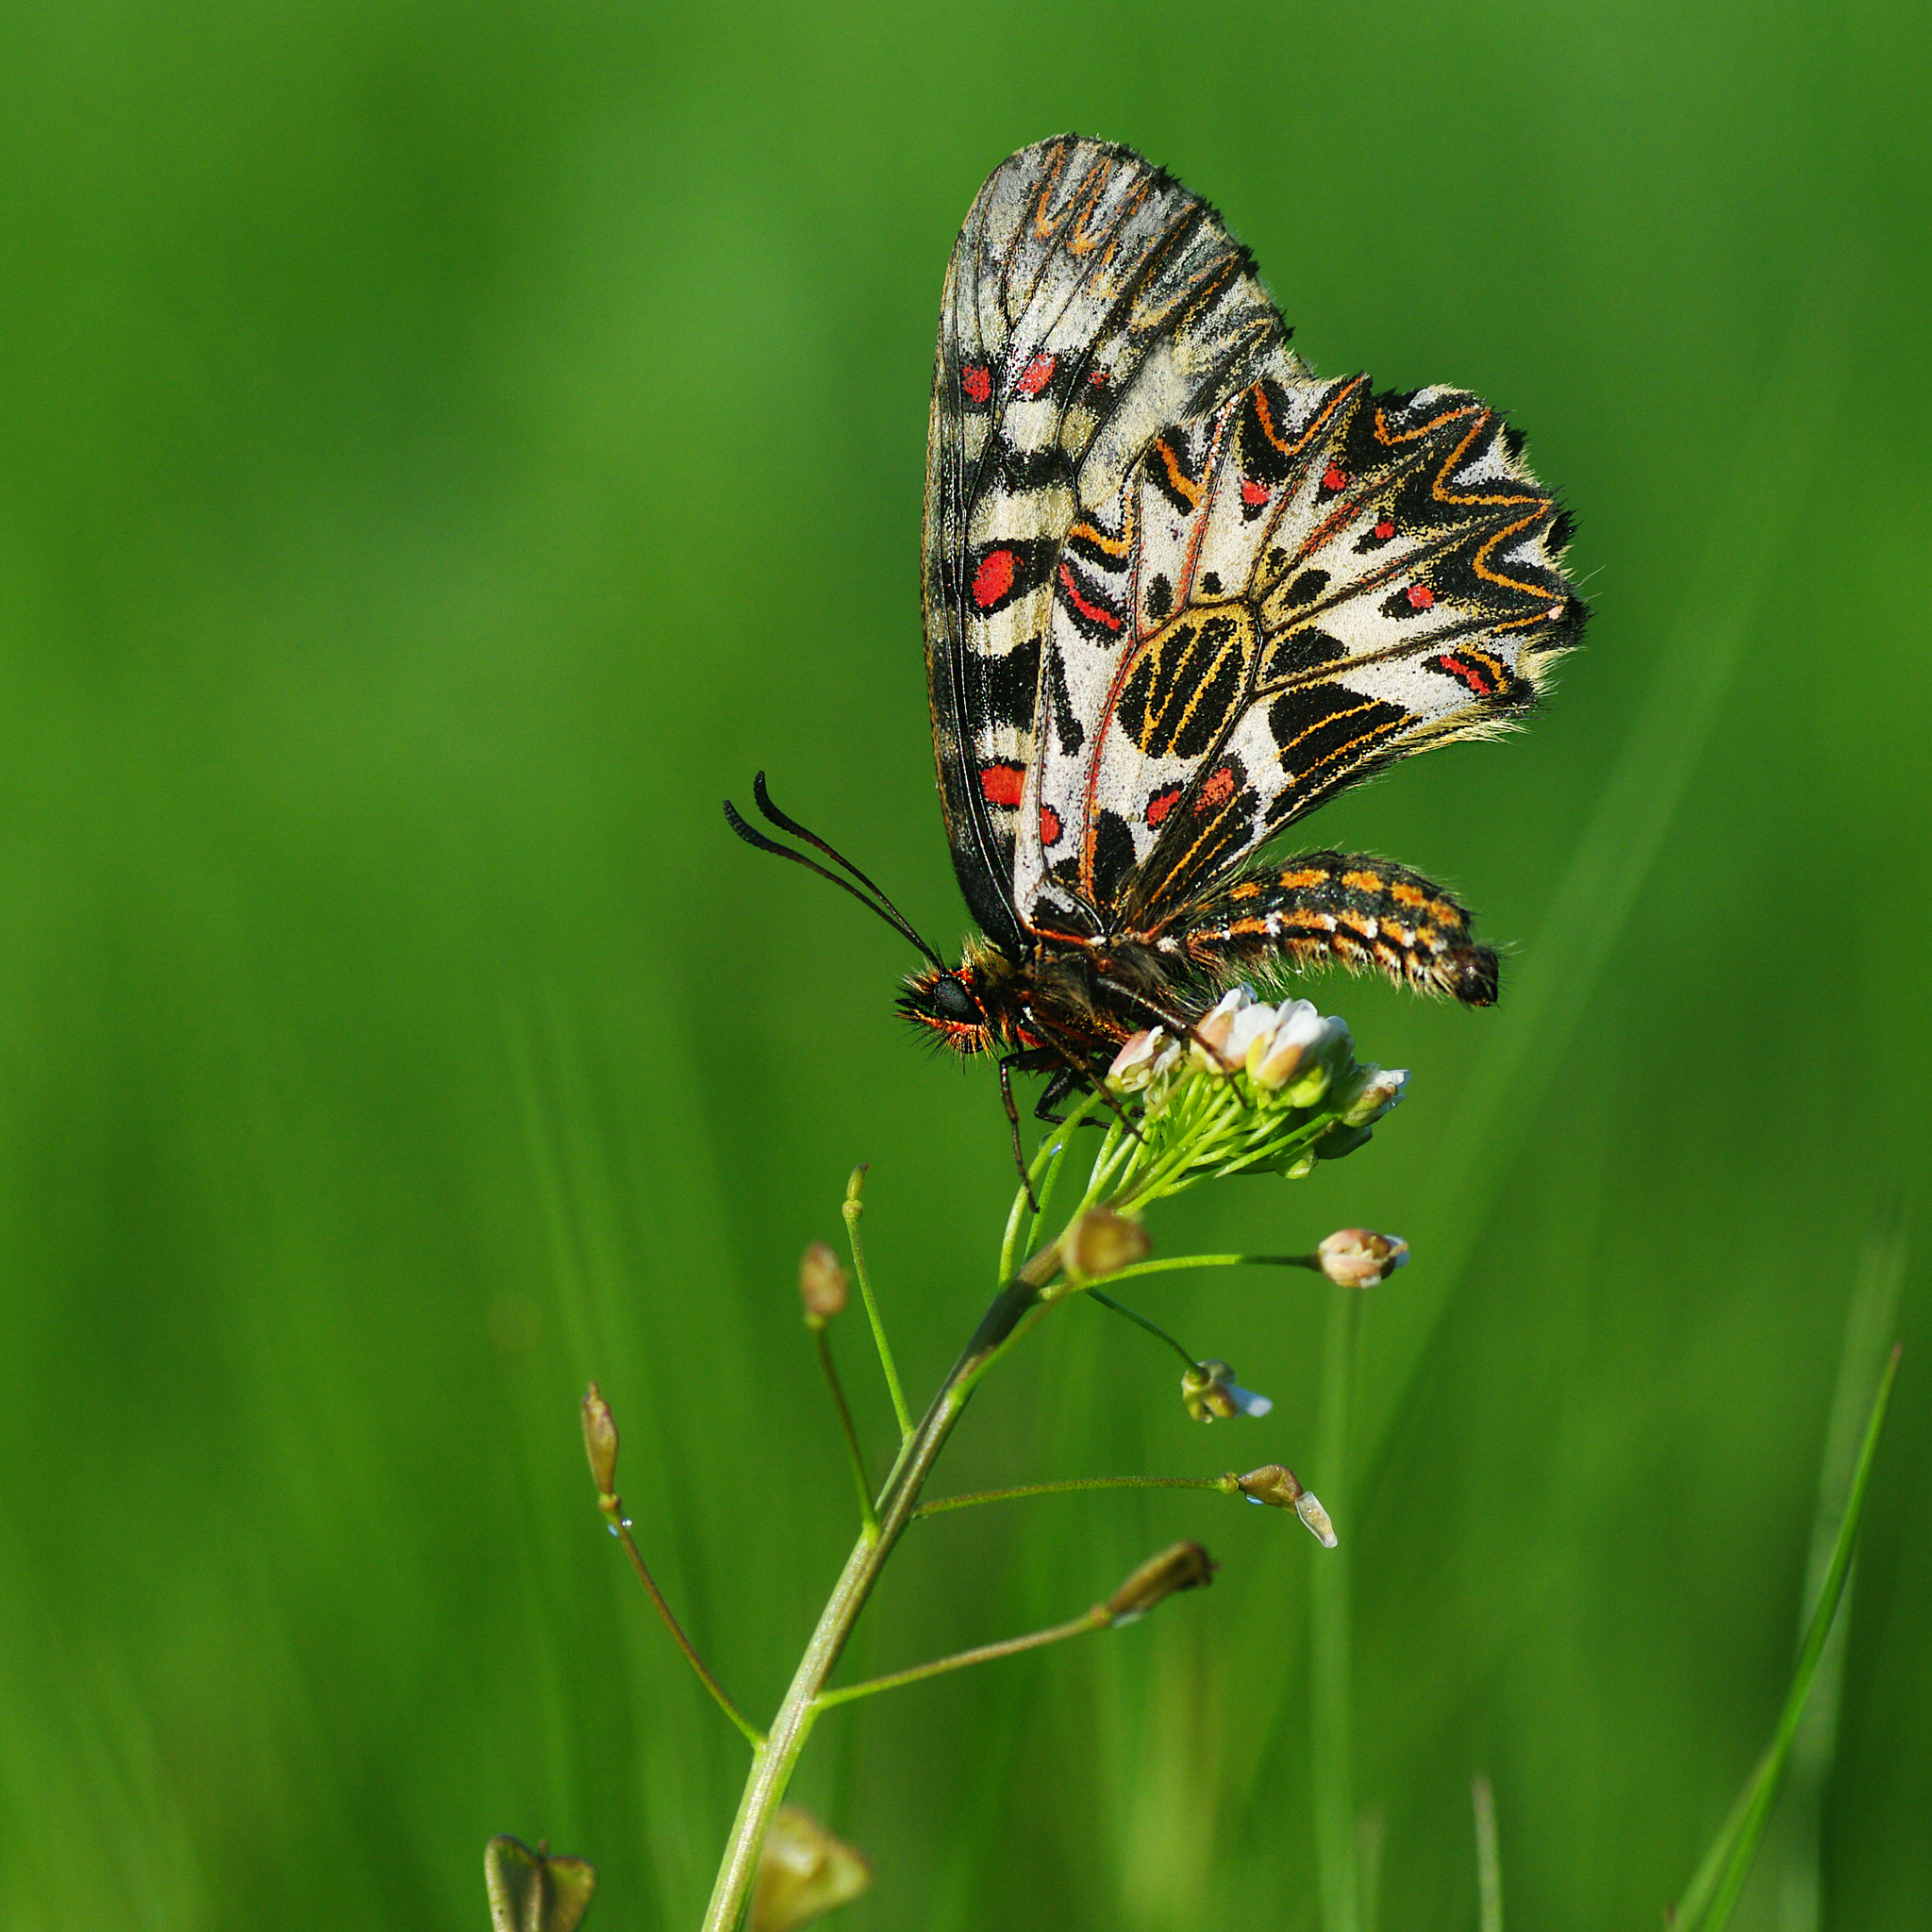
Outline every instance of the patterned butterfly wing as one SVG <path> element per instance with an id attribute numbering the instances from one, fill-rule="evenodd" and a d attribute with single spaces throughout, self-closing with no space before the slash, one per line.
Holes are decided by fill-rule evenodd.
<path id="1" fill-rule="evenodd" d="M 1493 996 L 1493 958 L 1467 945 L 1467 917 L 1432 885 L 1398 869 L 1332 854 L 1243 871 L 1248 855 L 1337 790 L 1410 750 L 1498 729 L 1533 698 L 1548 663 L 1576 639 L 1585 612 L 1561 573 L 1568 521 L 1522 463 L 1519 441 L 1479 399 L 1445 389 L 1377 396 L 1365 377 L 1320 381 L 1299 361 L 1250 261 L 1208 206 L 1126 151 L 1064 139 L 1021 153 L 993 175 L 969 215 L 947 275 L 929 448 L 926 537 L 928 664 L 941 785 L 960 879 L 988 933 L 1013 953 L 1032 935 L 1141 940 L 1205 978 L 1271 956 L 1335 957 L 1479 999 Z"/>
<path id="2" fill-rule="evenodd" d="M 1176 408 L 1199 410 L 1287 358 L 1281 320 L 1251 274 L 1248 260 L 1206 205 L 1124 148 L 1065 137 L 1021 152 L 992 175 L 971 208 L 946 270 L 928 441 L 924 562 L 928 678 L 940 784 L 955 862 L 968 903 L 988 936 L 1017 956 L 1031 908 L 1015 900 L 1016 880 L 1040 873 L 1039 806 L 1032 785 L 1037 745 L 1047 731 L 1067 757 L 1094 741 L 1102 693 L 1090 679 L 1076 691 L 1054 637 L 1060 604 L 1080 609 L 1080 585 L 1066 552 L 1088 505 L 1114 500 L 1147 445 Z M 1119 621 L 1106 640 L 1119 649 Z"/>

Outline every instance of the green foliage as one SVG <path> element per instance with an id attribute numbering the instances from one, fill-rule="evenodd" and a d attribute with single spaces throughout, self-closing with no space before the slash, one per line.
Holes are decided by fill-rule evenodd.
<path id="1" fill-rule="evenodd" d="M 957 222 L 993 161 L 1061 125 L 1133 142 L 1225 208 L 1321 368 L 1472 385 L 1505 405 L 1577 511 L 1593 631 L 1526 736 L 1420 760 L 1322 815 L 1310 841 L 1387 851 L 1454 886 L 1511 952 L 1493 1013 L 1325 987 L 1379 1058 L 1415 1070 L 1397 1124 L 1348 1162 L 1209 1189 L 1147 1217 L 1158 1254 L 1299 1251 L 1349 1224 L 1399 1231 L 1414 1259 L 1364 1301 L 1341 1486 L 1320 1467 L 1324 1282 L 1308 1272 L 1199 1270 L 1135 1285 L 1136 1305 L 1276 1399 L 1243 1459 L 1290 1463 L 1335 1511 L 1346 1572 L 1355 1843 L 1367 1927 L 1475 1924 L 1469 1778 L 1491 1778 L 1512 1924 L 1652 1926 L 1725 1817 L 1785 1696 L 1844 1303 L 1873 1204 L 1922 1164 L 1932 853 L 1923 568 L 1931 535 L 1926 48 L 1908 9 L 1616 7 L 808 8 L 166 3 L 10 9 L 0 30 L 0 717 L 1 1354 L 0 1668 L 8 1922 L 29 1930 L 482 1925 L 476 1849 L 499 1831 L 594 1860 L 598 1925 L 694 1925 L 737 1796 L 744 1748 L 663 1638 L 588 1493 L 575 1407 L 594 1375 L 625 1422 L 625 1501 L 655 1575 L 733 1697 L 763 1720 L 851 1539 L 852 1492 L 793 1295 L 800 1249 L 836 1235 L 844 1176 L 866 1158 L 866 1254 L 908 1391 L 930 1389 L 983 1301 L 1013 1174 L 991 1072 L 929 1066 L 889 1012 L 902 949 L 843 899 L 731 841 L 716 803 L 758 767 L 937 936 L 961 921 L 931 791 L 914 572 L 935 298 Z M 845 1666 L 857 1679 L 1052 1622 L 1165 1542 L 1199 1534 L 1222 1565 L 1213 1590 L 1133 1629 L 829 1713 L 796 1794 L 879 1867 L 851 1927 L 1317 1925 L 1307 1591 L 1327 1554 L 1278 1512 L 1155 1490 L 962 1511 L 915 1527 Z M 1926 1269 L 1913 1258 L 1899 1294 L 1906 1363 L 1866 1507 L 1835 1751 L 1802 1840 L 1771 1834 L 1731 1925 L 1765 1932 L 1802 1866 L 1835 1927 L 1932 1924 L 1932 1698 L 1920 1607 L 1932 1598 Z M 1173 1358 L 1101 1308 L 1069 1307 L 973 1408 L 947 1460 L 949 1489 L 1138 1469 L 1222 1471 L 1228 1448 L 1174 1400 Z M 897 1431 L 885 1392 L 847 1374 L 875 1474 Z"/>

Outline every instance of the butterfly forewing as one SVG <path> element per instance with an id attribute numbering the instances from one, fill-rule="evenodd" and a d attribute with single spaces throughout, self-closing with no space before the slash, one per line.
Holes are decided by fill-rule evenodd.
<path id="1" fill-rule="evenodd" d="M 1025 151 L 994 174 L 969 212 L 946 275 L 929 437 L 924 555 L 927 656 L 937 759 L 955 859 L 968 900 L 989 934 L 1017 950 L 1029 907 L 1014 900 L 1016 847 L 1023 825 L 1038 869 L 1040 806 L 1028 791 L 1041 733 L 1052 729 L 1067 748 L 1090 741 L 1105 688 L 1074 687 L 1048 633 L 1058 601 L 1080 608 L 1066 552 L 1084 505 L 1116 498 L 1176 397 L 1215 398 L 1281 342 L 1281 321 L 1247 269 L 1247 258 L 1203 203 L 1122 148 L 1066 140 Z"/>

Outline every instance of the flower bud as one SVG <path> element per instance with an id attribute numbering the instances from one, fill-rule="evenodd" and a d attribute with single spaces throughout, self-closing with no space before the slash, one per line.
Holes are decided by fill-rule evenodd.
<path id="1" fill-rule="evenodd" d="M 1293 1078 L 1285 1084 L 1285 1097 L 1294 1108 L 1314 1108 L 1324 1099 L 1332 1081 L 1345 1074 L 1353 1064 L 1353 1040 L 1345 1022 L 1336 1015 L 1322 1018 L 1320 1034 L 1310 1044 Z"/>
<path id="2" fill-rule="evenodd" d="M 497 1835 L 486 1845 L 485 1874 L 493 1932 L 575 1932 L 584 1920 L 596 1885 L 595 1868 L 580 1857 L 550 1858 L 545 1843 L 534 1852 L 509 1835 Z"/>
<path id="3" fill-rule="evenodd" d="M 1154 1057 L 1160 1028 L 1143 1029 L 1131 1034 L 1122 1044 L 1107 1073 L 1107 1081 L 1120 1091 L 1130 1091 L 1145 1085 Z"/>
<path id="4" fill-rule="evenodd" d="M 1301 1485 L 1291 1470 L 1276 1463 L 1257 1469 L 1237 1479 L 1238 1488 L 1252 1501 L 1271 1507 L 1291 1509 L 1325 1547 L 1334 1548 L 1338 1541 L 1329 1518 L 1317 1498 Z"/>
<path id="5" fill-rule="evenodd" d="M 1120 1624 L 1139 1618 L 1172 1594 L 1208 1584 L 1217 1566 L 1199 1543 L 1182 1541 L 1172 1545 L 1140 1566 L 1108 1599 L 1106 1606 L 1111 1624 Z"/>
<path id="6" fill-rule="evenodd" d="M 776 1811 L 762 1845 L 750 1915 L 750 1932 L 790 1932 L 850 1902 L 870 1889 L 875 1878 L 872 1867 L 860 1853 L 827 1831 L 808 1810 L 787 1805 Z"/>
<path id="7" fill-rule="evenodd" d="M 1246 1390 L 1234 1383 L 1232 1367 L 1224 1361 L 1207 1360 L 1184 1373 L 1182 1382 L 1184 1404 L 1192 1419 L 1204 1422 L 1232 1418 L 1238 1415 L 1264 1416 L 1272 1410 L 1272 1399 Z"/>
<path id="8" fill-rule="evenodd" d="M 1194 1043 L 1197 1054 L 1203 1047 L 1224 1056 L 1231 1031 L 1240 1013 L 1255 1004 L 1253 995 L 1245 986 L 1240 986 L 1229 990 L 1194 1026 Z"/>
<path id="9" fill-rule="evenodd" d="M 1078 1282 L 1108 1276 L 1146 1257 L 1152 1244 L 1140 1223 L 1105 1207 L 1094 1207 L 1081 1213 L 1069 1226 L 1060 1240 L 1061 1261 L 1068 1274 Z"/>
<path id="10" fill-rule="evenodd" d="M 1315 1255 L 1321 1271 L 1332 1282 L 1344 1287 L 1367 1289 L 1379 1285 L 1385 1278 L 1405 1264 L 1408 1257 L 1407 1243 L 1400 1239 L 1359 1228 L 1348 1228 L 1332 1233 L 1319 1244 Z"/>
<path id="11" fill-rule="evenodd" d="M 1279 1022 L 1265 1053 L 1251 1069 L 1257 1085 L 1276 1091 L 1296 1076 L 1324 1037 L 1324 1022 L 1312 1003 L 1299 999 L 1282 1008 Z"/>
<path id="12" fill-rule="evenodd" d="M 1407 1070 L 1391 1070 L 1372 1066 L 1367 1069 L 1361 1085 L 1348 1104 L 1342 1117 L 1347 1125 L 1365 1128 L 1377 1121 L 1401 1100 L 1409 1076 Z"/>
<path id="13" fill-rule="evenodd" d="M 581 1406 L 582 1427 L 587 1456 L 600 1500 L 614 1506 L 616 1499 L 615 1471 L 619 1447 L 619 1434 L 610 1409 L 593 1380 L 590 1385 Z"/>
<path id="14" fill-rule="evenodd" d="M 815 1241 L 807 1248 L 800 1263 L 799 1289 L 808 1327 L 818 1328 L 844 1310 L 849 1299 L 849 1278 L 835 1251 L 826 1242 Z"/>

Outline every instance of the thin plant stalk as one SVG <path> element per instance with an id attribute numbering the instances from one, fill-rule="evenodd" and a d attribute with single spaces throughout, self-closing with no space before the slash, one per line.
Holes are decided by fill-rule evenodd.
<path id="1" fill-rule="evenodd" d="M 1359 1880 L 1353 1780 L 1352 1730 L 1352 1670 L 1348 1553 L 1342 1546 L 1311 1570 L 1311 1721 L 1317 1876 L 1324 1932 L 1360 1932 Z M 1332 1512 L 1345 1510 L 1350 1478 L 1347 1457 L 1360 1296 L 1340 1292 L 1329 1300 L 1317 1429 L 1320 1478 Z"/>
<path id="2" fill-rule="evenodd" d="M 912 1434 L 912 1422 L 873 1289 L 858 1230 L 858 1221 L 863 1209 L 861 1192 L 865 1165 L 856 1167 L 848 1182 L 842 1213 L 857 1277 L 883 1374 L 899 1427 L 902 1447 Z"/>
<path id="3" fill-rule="evenodd" d="M 1239 1479 L 1231 1473 L 1220 1476 L 1176 1477 L 1136 1475 L 1060 1480 L 1015 1486 L 941 1498 L 920 1505 L 913 1513 L 918 1520 L 991 1503 L 1084 1491 L 1135 1489 L 1155 1489 L 1215 1491 L 1233 1496 L 1241 1493 Z"/>
<path id="4" fill-rule="evenodd" d="M 735 1932 L 755 1881 L 759 1850 L 819 1712 L 821 1695 L 888 1557 L 914 1514 L 924 1482 L 979 1380 L 1045 1310 L 1041 1291 L 1059 1273 L 1057 1243 L 1036 1255 L 1014 1281 L 998 1293 L 897 1459 L 879 1501 L 877 1536 L 861 1535 L 831 1592 L 765 1740 L 754 1749 L 754 1758 L 703 1924 L 703 1932 Z"/>
<path id="5" fill-rule="evenodd" d="M 855 1684 L 821 1691 L 814 1702 L 819 1711 L 967 1667 L 1019 1655 L 1108 1627 L 1116 1619 L 1102 1604 L 1065 1623 L 1013 1638 L 994 1641 L 923 1664 Z"/>
<path id="6" fill-rule="evenodd" d="M 878 1533 L 878 1521 L 859 1440 L 832 1357 L 827 1330 L 822 1324 L 814 1332 L 817 1353 L 840 1423 L 855 1482 L 862 1523 L 868 1535 L 875 1539 Z"/>
<path id="7" fill-rule="evenodd" d="M 610 1524 L 673 1641 L 725 1716 L 746 1739 L 756 1754 L 763 1748 L 766 1737 L 736 1707 L 690 1641 L 657 1583 L 633 1537 L 628 1521 L 618 1513 L 610 1515 Z"/>

